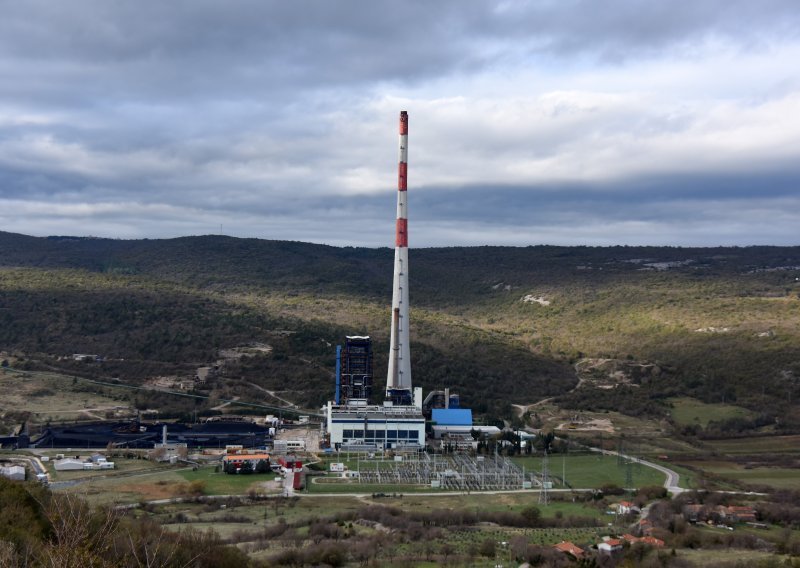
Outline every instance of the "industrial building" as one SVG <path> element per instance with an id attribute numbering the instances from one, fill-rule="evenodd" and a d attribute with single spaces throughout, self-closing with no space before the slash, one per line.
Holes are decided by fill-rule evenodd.
<path id="1" fill-rule="evenodd" d="M 381 404 L 371 404 L 372 388 L 372 355 L 370 338 L 365 336 L 348 336 L 344 351 L 337 346 L 335 398 L 324 408 L 330 447 L 337 449 L 365 450 L 386 449 L 422 449 L 425 439 L 425 419 L 422 413 L 422 389 L 412 387 L 410 359 L 409 327 L 408 230 L 407 206 L 408 114 L 404 111 L 400 113 L 399 132 L 399 150 L 395 252 L 392 302 L 390 316 L 390 350 L 385 397 Z"/>
<path id="2" fill-rule="evenodd" d="M 110 462 L 103 456 L 99 454 L 93 454 L 91 457 L 83 459 L 79 457 L 58 459 L 53 462 L 55 471 L 71 471 L 94 470 L 101 470 L 114 469 L 115 465 L 114 462 Z"/>
<path id="3" fill-rule="evenodd" d="M 12 465 L 14 464 L 0 467 L 0 476 L 7 478 L 11 480 L 20 481 L 24 481 L 26 478 L 26 471 L 25 467 L 18 465 Z"/>
<path id="4" fill-rule="evenodd" d="M 425 421 L 419 405 L 388 405 L 384 406 L 372 405 L 335 405 L 330 401 L 327 408 L 329 443 L 335 449 L 365 450 L 388 449 L 418 449 L 424 447 L 425 433 Z M 419 394 L 416 398 L 421 399 L 421 389 L 417 389 Z"/>
<path id="5" fill-rule="evenodd" d="M 490 436 L 499 435 L 501 432 L 499 428 L 495 426 L 489 426 L 473 425 L 472 413 L 470 409 L 433 409 L 431 417 L 431 430 L 435 439 L 447 438 L 452 439 L 459 439 L 472 441 L 472 432 L 475 431 L 485 436 Z"/>
<path id="6" fill-rule="evenodd" d="M 337 379 L 335 400 L 336 404 L 346 404 L 350 401 L 368 401 L 372 394 L 372 349 L 370 336 L 348 336 L 345 343 L 344 358 L 342 354 L 341 346 L 337 346 Z"/>
<path id="7" fill-rule="evenodd" d="M 269 471 L 270 461 L 270 455 L 266 453 L 243 453 L 239 454 L 230 454 L 223 456 L 223 470 L 228 473 L 230 466 L 235 467 L 235 471 L 239 471 L 245 463 L 249 464 L 254 472 L 259 462 L 264 462 L 266 465 L 267 471 Z"/>
<path id="8" fill-rule="evenodd" d="M 105 447 L 110 443 L 117 447 L 140 448 L 149 449 L 160 443 L 184 444 L 189 448 L 222 448 L 229 444 L 241 444 L 248 447 L 261 447 L 272 441 L 274 430 L 251 422 L 209 422 L 201 424 L 191 424 L 175 423 L 169 424 L 169 441 L 163 438 L 163 423 L 147 424 L 137 421 L 127 422 L 98 422 L 47 427 L 41 436 L 31 442 L 32 447 L 41 448 L 98 448 Z"/>

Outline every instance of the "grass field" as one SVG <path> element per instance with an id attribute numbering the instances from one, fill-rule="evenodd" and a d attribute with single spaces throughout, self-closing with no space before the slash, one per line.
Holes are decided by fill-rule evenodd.
<path id="1" fill-rule="evenodd" d="M 550 476 L 555 488 L 565 487 L 580 488 L 597 488 L 611 484 L 624 488 L 626 481 L 626 466 L 618 465 L 617 458 L 612 456 L 602 456 L 598 453 L 588 455 L 554 455 L 549 458 L 549 466 Z M 640 464 L 632 464 L 632 480 L 635 487 L 662 485 L 666 477 L 658 471 Z M 514 457 L 514 462 L 523 467 L 528 471 L 534 470 L 540 472 L 542 468 L 542 457 Z M 562 478 L 565 474 L 568 486 L 564 485 Z"/>
<path id="2" fill-rule="evenodd" d="M 677 557 L 690 562 L 692 566 L 703 568 L 712 568 L 722 564 L 740 566 L 757 566 L 759 562 L 770 560 L 775 560 L 775 564 L 768 564 L 771 566 L 780 566 L 787 557 L 785 556 L 777 556 L 772 553 L 753 550 L 733 549 L 715 549 L 711 550 L 693 549 L 681 549 L 677 551 Z"/>
<path id="3" fill-rule="evenodd" d="M 693 462 L 693 465 L 703 470 L 751 485 L 765 485 L 781 489 L 800 489 L 800 470 L 795 468 L 777 467 L 752 467 L 727 461 L 705 461 L 703 462 Z"/>
<path id="4" fill-rule="evenodd" d="M 713 448 L 718 453 L 730 455 L 771 454 L 796 454 L 800 453 L 800 435 L 791 435 L 789 436 L 766 436 L 737 438 L 721 440 L 711 440 L 704 442 Z"/>
<path id="5" fill-rule="evenodd" d="M 401 493 L 420 493 L 446 491 L 441 489 L 431 489 L 430 486 L 418 485 L 378 484 L 361 484 L 353 481 L 343 482 L 329 478 L 329 481 L 321 480 L 320 482 L 307 484 L 307 492 L 314 493 L 360 493 L 365 494 L 382 493 L 386 494 Z"/>
<path id="6" fill-rule="evenodd" d="M 180 476 L 188 482 L 203 482 L 205 495 L 239 495 L 246 494 L 251 488 L 261 493 L 276 493 L 281 491 L 281 487 L 272 482 L 277 478 L 274 474 L 231 475 L 220 472 L 215 472 L 215 466 L 204 466 L 195 471 L 189 470 L 183 470 L 179 472 Z"/>
<path id="7" fill-rule="evenodd" d="M 174 469 L 162 469 L 162 470 L 126 476 L 111 476 L 94 478 L 89 481 L 68 487 L 62 491 L 78 494 L 94 504 L 119 504 L 136 503 L 144 500 L 165 499 L 181 495 L 187 485 L 186 480 L 180 475 L 181 471 Z"/>
<path id="8" fill-rule="evenodd" d="M 709 422 L 725 420 L 735 418 L 747 418 L 752 416 L 751 412 L 741 407 L 732 405 L 720 404 L 708 404 L 696 399 L 687 397 L 673 398 L 667 400 L 673 407 L 670 414 L 676 423 L 682 426 L 697 424 L 706 427 Z"/>
<path id="9" fill-rule="evenodd" d="M 110 478 L 127 476 L 134 473 L 141 473 L 150 472 L 159 473 L 171 469 L 170 467 L 147 460 L 130 459 L 120 458 L 109 458 L 115 465 L 114 470 L 65 471 L 56 471 L 54 465 L 53 461 L 45 462 L 51 481 L 69 481 L 85 479 L 91 479 Z M 79 455 L 78 451 L 65 454 L 71 456 Z M 85 458 L 89 455 L 85 453 L 80 456 Z"/>
<path id="10" fill-rule="evenodd" d="M 432 496 L 406 495 L 401 499 L 393 499 L 387 503 L 404 510 L 413 511 L 430 511 L 438 509 L 460 509 L 478 511 L 507 511 L 518 512 L 530 506 L 534 506 L 540 509 L 542 517 L 547 518 L 559 515 L 604 518 L 604 509 L 580 502 L 572 502 L 571 497 L 565 497 L 563 501 L 557 496 L 552 497 L 549 504 L 545 506 L 539 504 L 539 491 L 533 492 L 524 492 L 489 494 L 474 493 L 467 495 L 462 494 L 441 496 Z M 375 499 L 376 504 L 382 502 Z"/>

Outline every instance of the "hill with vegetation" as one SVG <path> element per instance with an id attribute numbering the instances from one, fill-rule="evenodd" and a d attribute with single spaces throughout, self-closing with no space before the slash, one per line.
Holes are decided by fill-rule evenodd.
<path id="1" fill-rule="evenodd" d="M 449 387 L 460 393 L 464 404 L 491 418 L 514 416 L 511 404 L 529 404 L 552 396 L 561 407 L 579 410 L 615 410 L 629 415 L 665 416 L 674 397 L 690 397 L 708 403 L 734 404 L 750 411 L 732 418 L 730 427 L 748 430 L 768 427 L 789 432 L 800 430 L 800 247 L 695 248 L 531 246 L 412 249 L 411 254 L 412 354 L 415 385 L 428 389 Z M 379 392 L 387 362 L 392 249 L 340 248 L 305 243 L 211 236 L 135 241 L 66 237 L 39 238 L 0 232 L 0 348 L 17 368 L 58 370 L 82 376 L 139 384 L 157 375 L 193 376 L 197 367 L 219 363 L 225 351 L 254 344 L 270 346 L 253 356 L 228 358 L 218 379 L 205 387 L 221 397 L 255 397 L 254 384 L 311 409 L 332 396 L 335 345 L 351 334 L 369 334 L 375 341 L 375 384 Z M 91 363 L 73 361 L 72 353 L 99 354 L 104 360 Z M 153 403 L 146 394 L 139 394 L 142 407 Z"/>

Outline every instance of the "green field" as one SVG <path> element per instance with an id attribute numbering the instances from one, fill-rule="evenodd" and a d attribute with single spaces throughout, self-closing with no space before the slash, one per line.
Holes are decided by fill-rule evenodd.
<path id="1" fill-rule="evenodd" d="M 711 440 L 704 442 L 718 453 L 730 455 L 773 454 L 781 453 L 784 454 L 795 454 L 800 453 L 800 435 L 792 435 L 788 436 L 765 436 L 725 439 L 723 440 Z"/>
<path id="2" fill-rule="evenodd" d="M 108 460 L 114 462 L 115 466 L 114 470 L 104 470 L 56 471 L 54 465 L 54 461 L 44 462 L 50 477 L 51 481 L 68 481 L 88 479 L 102 479 L 126 477 L 132 474 L 161 473 L 175 468 L 143 459 L 130 459 L 113 457 Z M 69 452 L 64 455 L 71 456 L 79 455 L 78 452 Z M 84 458 L 88 457 L 88 453 L 84 453 L 80 456 Z"/>
<path id="3" fill-rule="evenodd" d="M 603 456 L 599 454 L 555 456 L 549 457 L 549 465 L 550 477 L 554 484 L 554 488 L 569 487 L 578 489 L 599 488 L 605 485 L 616 485 L 624 488 L 626 480 L 626 466 L 620 466 L 615 456 Z M 656 470 L 640 464 L 632 464 L 632 479 L 634 487 L 651 486 L 662 486 L 665 480 L 665 475 Z M 529 471 L 534 470 L 539 473 L 542 469 L 542 457 L 516 457 L 512 460 Z M 565 474 L 568 486 L 564 484 L 562 478 Z"/>
<path id="4" fill-rule="evenodd" d="M 706 428 L 709 422 L 726 420 L 734 418 L 748 418 L 752 416 L 751 412 L 741 407 L 732 405 L 722 404 L 708 404 L 696 399 L 687 397 L 666 399 L 672 404 L 671 415 L 674 421 L 678 424 L 682 426 L 698 424 Z"/>
<path id="5" fill-rule="evenodd" d="M 266 474 L 232 475 L 215 471 L 215 466 L 205 466 L 195 470 L 183 470 L 179 472 L 180 476 L 188 482 L 203 482 L 204 494 L 209 495 L 242 495 L 253 489 L 261 493 L 277 493 L 281 490 L 270 483 L 277 478 L 273 473 Z"/>
<path id="6" fill-rule="evenodd" d="M 710 461 L 706 462 L 693 462 L 693 465 L 703 470 L 735 480 L 750 485 L 765 485 L 781 489 L 800 489 L 800 472 L 797 468 L 777 467 L 756 467 L 724 461 Z"/>
<path id="7" fill-rule="evenodd" d="M 677 557 L 686 560 L 693 566 L 704 568 L 712 568 L 722 564 L 740 566 L 758 566 L 759 562 L 772 561 L 768 566 L 781 566 L 784 560 L 789 557 L 776 555 L 772 553 L 754 550 L 732 549 L 695 550 L 691 549 L 680 549 L 677 553 Z"/>
<path id="8" fill-rule="evenodd" d="M 472 493 L 468 495 L 460 494 L 431 496 L 411 495 L 404 495 L 402 499 L 393 499 L 384 501 L 394 507 L 409 511 L 430 511 L 438 509 L 444 509 L 482 511 L 510 511 L 519 512 L 528 507 L 534 506 L 540 509 L 542 517 L 547 518 L 559 515 L 601 518 L 605 518 L 605 507 L 594 506 L 592 502 L 588 503 L 574 502 L 570 493 L 560 494 L 553 494 L 548 505 L 539 505 L 539 490 L 530 492 L 515 492 L 490 494 Z M 385 502 L 376 499 L 376 503 Z"/>
<path id="9" fill-rule="evenodd" d="M 434 492 L 447 491 L 442 489 L 433 489 L 425 485 L 374 484 L 363 484 L 351 481 L 344 482 L 329 478 L 329 482 L 324 481 L 307 484 L 307 492 L 312 493 L 320 493 L 324 494 L 331 493 L 343 494 L 350 493 L 370 494 L 379 493 L 389 494 L 399 493 L 397 494 L 428 492 Z"/>

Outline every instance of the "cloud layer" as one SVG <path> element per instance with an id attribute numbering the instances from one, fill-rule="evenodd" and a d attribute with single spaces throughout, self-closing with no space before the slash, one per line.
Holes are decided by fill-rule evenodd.
<path id="1" fill-rule="evenodd" d="M 760 2 L 700 1 L 681 6 L 633 1 L 501 2 L 455 1 L 365 2 L 193 1 L 160 3 L 86 1 L 68 3 L 0 1 L 0 229 L 37 235 L 74 234 L 119 237 L 164 237 L 210 233 L 367 246 L 392 246 L 398 111 L 410 111 L 410 206 L 412 246 L 475 244 L 799 244 L 800 198 L 800 11 L 793 0 Z"/>

